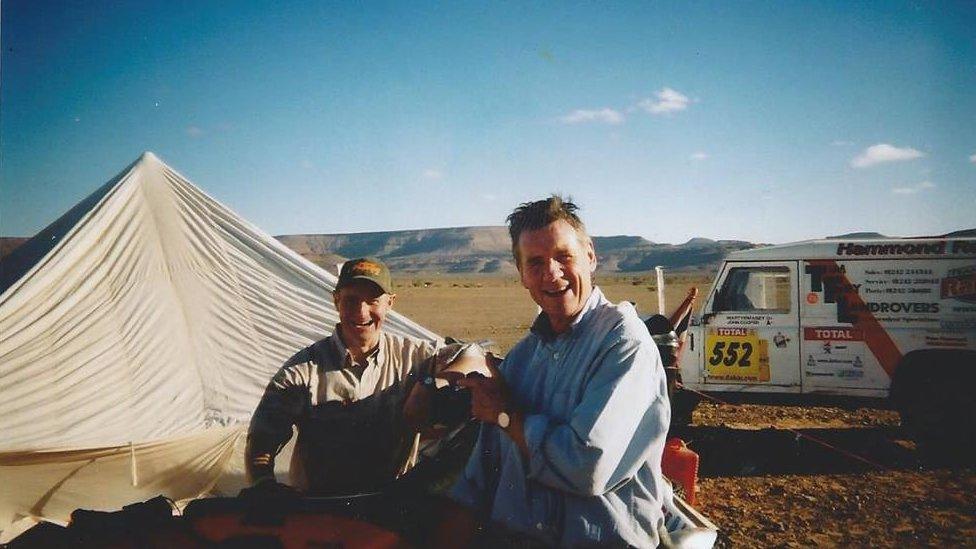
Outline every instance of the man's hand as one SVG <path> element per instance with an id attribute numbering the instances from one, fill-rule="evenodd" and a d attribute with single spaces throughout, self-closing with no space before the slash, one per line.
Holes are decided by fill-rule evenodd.
<path id="1" fill-rule="evenodd" d="M 503 429 L 517 446 L 524 461 L 528 464 L 529 452 L 524 433 L 524 417 L 521 411 L 516 409 L 508 386 L 492 359 L 487 364 L 492 377 L 485 377 L 479 374 L 470 374 L 457 382 L 457 385 L 471 390 L 472 398 L 471 415 L 477 420 L 494 425 L 498 425 L 498 416 L 502 411 L 509 415 L 509 425 Z"/>
<path id="2" fill-rule="evenodd" d="M 471 416 L 480 421 L 497 425 L 498 415 L 502 412 L 513 413 L 509 389 L 499 371 L 489 360 L 487 365 L 492 377 L 486 377 L 480 373 L 474 372 L 456 381 L 456 385 L 470 390 L 472 395 Z"/>

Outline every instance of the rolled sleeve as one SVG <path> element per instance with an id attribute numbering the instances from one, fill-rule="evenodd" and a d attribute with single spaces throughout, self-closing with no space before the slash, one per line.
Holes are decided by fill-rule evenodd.
<path id="1" fill-rule="evenodd" d="M 248 431 L 247 462 L 251 463 L 254 458 L 267 453 L 271 458 L 270 468 L 273 469 L 274 457 L 291 438 L 293 426 L 309 401 L 309 381 L 305 365 L 286 365 L 279 370 L 269 383 L 251 419 Z"/>

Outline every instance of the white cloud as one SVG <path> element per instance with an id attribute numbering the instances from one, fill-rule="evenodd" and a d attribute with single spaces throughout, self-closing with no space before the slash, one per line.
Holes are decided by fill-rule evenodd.
<path id="1" fill-rule="evenodd" d="M 851 166 L 855 168 L 863 168 L 886 162 L 903 161 L 911 160 L 924 157 L 925 153 L 910 147 L 900 148 L 887 144 L 882 143 L 870 146 L 851 160 Z"/>
<path id="2" fill-rule="evenodd" d="M 196 138 L 202 136 L 204 132 L 200 127 L 190 125 L 192 126 L 187 127 L 185 131 L 188 136 Z"/>
<path id="3" fill-rule="evenodd" d="M 432 181 L 438 181 L 444 178 L 444 174 L 439 169 L 430 168 L 423 171 L 422 178 Z"/>
<path id="4" fill-rule="evenodd" d="M 973 153 L 975 154 L 969 156 L 969 161 L 972 163 L 976 163 L 976 153 Z"/>
<path id="5" fill-rule="evenodd" d="M 832 147 L 833 146 L 851 146 L 855 144 L 851 141 L 845 140 L 835 140 L 831 142 Z"/>
<path id="6" fill-rule="evenodd" d="M 307 159 L 303 159 L 301 162 L 301 167 L 306 170 L 310 170 L 315 167 L 314 166 L 313 162 Z"/>
<path id="7" fill-rule="evenodd" d="M 690 155 L 689 158 L 691 160 L 698 161 L 707 159 L 710 156 L 706 153 L 701 151 L 699 151 Z"/>
<path id="8" fill-rule="evenodd" d="M 663 114 L 685 110 L 691 102 L 689 98 L 681 93 L 669 87 L 666 87 L 655 93 L 656 99 L 648 98 L 639 102 L 638 106 L 649 113 L 654 114 Z"/>
<path id="9" fill-rule="evenodd" d="M 570 124 L 574 124 L 588 122 L 598 122 L 615 125 L 622 123 L 624 119 L 623 115 L 614 109 L 606 108 L 598 110 L 576 110 L 560 118 L 563 123 Z"/>
<path id="10" fill-rule="evenodd" d="M 897 187 L 892 189 L 892 193 L 897 194 L 903 194 L 907 195 L 916 194 L 925 190 L 935 188 L 936 184 L 927 180 L 921 182 L 914 186 L 908 187 Z"/>

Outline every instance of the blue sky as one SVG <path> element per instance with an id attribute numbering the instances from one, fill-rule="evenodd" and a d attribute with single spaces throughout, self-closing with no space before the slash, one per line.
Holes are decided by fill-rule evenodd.
<path id="1" fill-rule="evenodd" d="M 576 198 L 593 235 L 639 234 L 653 241 L 679 243 L 695 236 L 779 243 L 867 229 L 893 235 L 935 234 L 976 225 L 976 3 L 880 2 L 391 3 L 257 2 L 56 2 L 6 0 L 2 10 L 0 77 L 0 235 L 32 235 L 149 149 L 212 196 L 272 234 L 344 232 L 500 224 L 515 205 L 559 190 Z"/>

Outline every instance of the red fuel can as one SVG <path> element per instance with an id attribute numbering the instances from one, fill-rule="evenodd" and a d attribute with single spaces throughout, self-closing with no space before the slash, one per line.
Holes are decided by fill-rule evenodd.
<path id="1" fill-rule="evenodd" d="M 688 448 L 684 441 L 675 437 L 667 440 L 665 446 L 662 459 L 662 473 L 676 485 L 677 490 L 689 504 L 696 505 L 697 480 L 699 463 L 699 457 L 697 453 Z"/>

